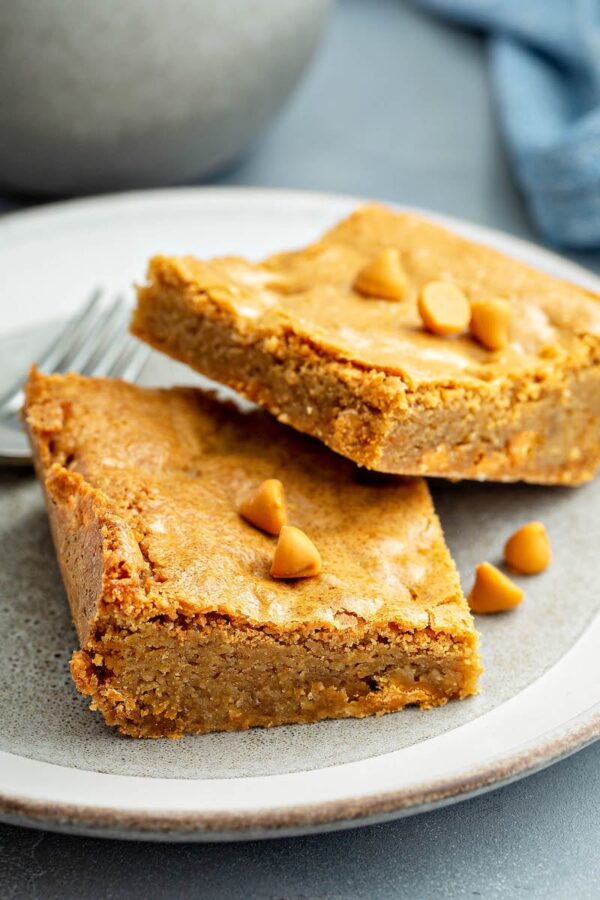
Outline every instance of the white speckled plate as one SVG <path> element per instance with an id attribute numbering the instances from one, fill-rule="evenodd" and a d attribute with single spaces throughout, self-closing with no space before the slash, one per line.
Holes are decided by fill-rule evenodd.
<path id="1" fill-rule="evenodd" d="M 435 484 L 436 503 L 466 588 L 477 561 L 497 558 L 507 533 L 527 519 L 543 518 L 553 538 L 555 557 L 549 572 L 524 582 L 527 601 L 513 613 L 479 620 L 486 670 L 479 697 L 427 712 L 411 709 L 381 718 L 186 738 L 180 741 L 134 741 L 111 733 L 72 688 L 67 661 L 76 642 L 50 541 L 40 491 L 30 472 L 0 471 L 0 818 L 75 832 L 174 840 L 210 840 L 297 833 L 383 820 L 460 799 L 527 774 L 588 743 L 600 734 L 600 570 L 600 481 L 575 490 L 516 486 Z M 142 277 L 146 260 L 153 252 L 240 253 L 254 257 L 309 241 L 358 203 L 356 199 L 279 191 L 184 189 L 130 194 L 60 204 L 0 218 L 0 385 L 31 361 L 53 329 L 52 321 L 71 312 L 95 284 L 122 289 Z M 514 238 L 460 222 L 452 222 L 453 227 L 556 274 L 600 291 L 598 279 L 558 257 Z M 199 382 L 187 369 L 153 355 L 144 373 L 144 383 Z"/>

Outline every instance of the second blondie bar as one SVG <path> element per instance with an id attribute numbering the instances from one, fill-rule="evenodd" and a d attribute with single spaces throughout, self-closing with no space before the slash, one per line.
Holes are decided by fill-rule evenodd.
<path id="1" fill-rule="evenodd" d="M 360 209 L 306 249 L 276 255 L 257 265 L 235 257 L 203 262 L 191 257 L 156 257 L 150 264 L 147 284 L 141 287 L 132 330 L 142 339 L 267 408 L 282 421 L 316 437 L 341 454 L 377 471 L 466 479 L 577 484 L 592 478 L 600 463 L 600 305 L 599 298 L 413 215 L 371 205 Z M 433 334 L 423 324 L 418 297 L 428 284 L 452 286 L 464 295 L 467 312 L 463 333 L 452 337 Z M 481 301 L 511 313 L 506 345 L 492 350 L 468 333 L 468 304 L 479 304 L 472 328 L 495 346 L 497 327 L 481 319 Z M 426 321 L 435 327 L 435 310 L 425 308 Z"/>

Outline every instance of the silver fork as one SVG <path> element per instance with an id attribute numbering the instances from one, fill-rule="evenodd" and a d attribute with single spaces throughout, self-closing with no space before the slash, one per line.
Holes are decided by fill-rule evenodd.
<path id="1" fill-rule="evenodd" d="M 129 335 L 127 327 L 128 309 L 122 297 L 117 295 L 107 307 L 103 301 L 103 292 L 98 288 L 37 360 L 38 367 L 49 373 L 76 371 L 83 375 L 112 377 L 135 381 L 139 375 L 148 356 L 149 349 Z M 24 378 L 20 378 L 0 398 L 0 464 L 11 465 L 24 465 L 31 462 L 31 452 L 21 425 L 19 414 L 24 400 Z"/>

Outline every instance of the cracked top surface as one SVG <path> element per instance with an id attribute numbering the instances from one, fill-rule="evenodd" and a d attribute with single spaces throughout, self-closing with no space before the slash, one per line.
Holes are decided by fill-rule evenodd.
<path id="1" fill-rule="evenodd" d="M 424 481 L 365 475 L 350 462 L 328 451 L 312 439 L 299 436 L 260 412 L 242 412 L 191 389 L 149 390 L 114 381 L 86 379 L 78 376 L 45 376 L 33 371 L 27 388 L 26 421 L 51 501 L 76 508 L 76 547 L 86 547 L 85 535 L 99 523 L 105 579 L 118 581 L 119 591 L 105 592 L 105 602 L 120 605 L 127 616 L 190 615 L 212 611 L 286 629 L 303 624 L 348 627 L 363 619 L 370 623 L 397 622 L 402 628 L 430 628 L 459 635 L 473 632 L 473 624 Z M 267 477 L 281 478 L 287 493 L 290 523 L 301 527 L 315 542 L 324 560 L 322 575 L 283 584 L 268 575 L 276 540 L 239 518 L 237 508 L 240 498 Z"/>
<path id="2" fill-rule="evenodd" d="M 207 299 L 235 316 L 239 330 L 266 335 L 292 331 L 333 357 L 402 377 L 409 386 L 427 383 L 453 383 L 464 380 L 489 382 L 501 376 L 529 372 L 545 375 L 557 365 L 584 365 L 600 352 L 600 303 L 596 295 L 545 274 L 414 215 L 372 205 L 361 208 L 304 250 L 276 254 L 258 265 L 232 256 L 203 262 L 191 257 L 157 257 L 150 263 L 149 281 L 175 284 L 185 291 L 190 306 L 201 314 Z M 513 308 L 510 342 L 502 351 L 491 352 L 466 335 L 449 339 L 424 332 L 417 309 L 417 296 L 422 285 L 431 280 L 449 280 L 459 286 L 470 300 L 497 298 L 508 300 Z M 408 285 L 406 298 L 399 301 L 365 298 L 351 288 L 357 272 L 381 250 L 390 246 L 399 249 Z"/>

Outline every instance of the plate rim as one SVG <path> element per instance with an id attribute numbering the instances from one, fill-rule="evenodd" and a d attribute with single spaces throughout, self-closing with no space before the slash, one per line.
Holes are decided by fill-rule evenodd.
<path id="1" fill-rule="evenodd" d="M 383 792 L 362 798 L 262 810 L 251 813 L 234 813 L 130 812 L 117 807 L 102 809 L 93 806 L 35 801 L 23 797 L 0 794 L 0 820 L 6 823 L 86 836 L 164 842 L 208 842 L 265 839 L 335 831 L 384 823 L 471 799 L 489 791 L 501 788 L 544 769 L 595 742 L 600 736 L 600 701 L 582 713 L 543 735 L 545 742 L 535 738 L 510 755 L 491 759 L 487 764 L 469 773 L 412 788 Z"/>
<path id="2" fill-rule="evenodd" d="M 416 786 L 321 802 L 237 812 L 209 811 L 196 812 L 136 810 L 40 800 L 0 790 L 0 819 L 7 822 L 81 834 L 149 840 L 230 840 L 280 836 L 340 829 L 375 823 L 421 812 L 472 797 L 538 771 L 600 738 L 600 699 L 575 716 L 536 736 L 513 751 L 489 758 L 486 764 L 452 776 Z M 530 241 L 490 227 L 418 207 L 344 194 L 288 189 L 235 186 L 197 186 L 134 191 L 72 199 L 23 210 L 12 210 L 0 216 L 0 234 L 7 228 L 53 219 L 62 215 L 104 207 L 142 203 L 148 200 L 228 198 L 249 204 L 266 199 L 352 207 L 364 202 L 380 202 L 397 209 L 414 211 L 482 242 L 488 242 L 537 266 L 561 269 L 565 278 L 592 289 L 600 290 L 600 278 L 582 266 Z M 594 626 L 592 620 L 582 634 Z"/>

